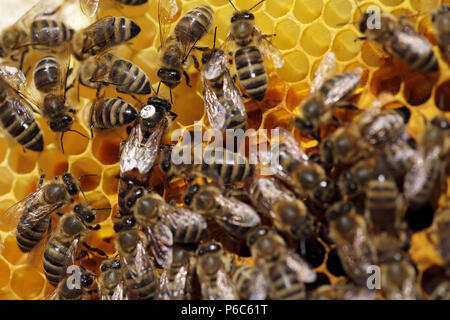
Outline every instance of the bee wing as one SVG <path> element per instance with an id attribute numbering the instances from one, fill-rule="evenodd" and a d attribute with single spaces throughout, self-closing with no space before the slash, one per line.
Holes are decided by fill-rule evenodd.
<path id="1" fill-rule="evenodd" d="M 319 89 L 326 80 L 334 75 L 337 71 L 336 55 L 332 52 L 330 52 L 322 59 L 317 68 L 315 72 L 314 77 L 311 83 L 310 94 L 316 93 L 314 92 Z"/>
<path id="2" fill-rule="evenodd" d="M 258 46 L 261 50 L 264 56 L 269 59 L 273 65 L 276 69 L 282 68 L 284 64 L 284 60 L 282 54 L 266 37 L 262 35 L 260 30 L 255 26 L 254 29 L 254 34 L 257 38 L 257 42 Z"/>
<path id="3" fill-rule="evenodd" d="M 430 173 L 435 167 L 439 165 L 439 148 L 437 148 L 428 155 L 425 155 L 423 151 L 418 151 L 413 159 L 412 165 L 409 171 L 406 173 L 404 185 L 404 193 L 407 198 L 411 197 L 417 194 L 422 190 L 424 186 L 428 181 L 430 177 Z"/>
<path id="4" fill-rule="evenodd" d="M 22 27 L 26 32 L 31 23 L 41 17 L 45 15 L 51 15 L 59 9 L 63 4 L 65 0 L 41 0 L 32 7 L 22 16 L 18 20 L 15 25 Z"/>
<path id="5" fill-rule="evenodd" d="M 208 300 L 237 300 L 238 298 L 233 284 L 231 280 L 225 270 L 222 268 L 217 271 L 216 280 L 214 284 L 209 281 L 202 281 L 201 284 L 202 298 Z"/>
<path id="6" fill-rule="evenodd" d="M 161 275 L 160 282 L 159 299 L 168 300 L 183 299 L 185 295 L 186 291 L 188 273 L 189 265 L 184 265 L 179 268 L 172 282 L 170 282 L 168 277 L 169 271 L 170 266 L 165 269 Z"/>
<path id="7" fill-rule="evenodd" d="M 159 265 L 165 267 L 169 265 L 172 259 L 173 234 L 169 227 L 162 223 L 158 223 L 157 225 L 151 227 L 147 227 L 147 233 L 149 240 L 151 250 L 156 260 Z"/>
<path id="8" fill-rule="evenodd" d="M 232 55 L 234 44 L 234 39 L 231 34 L 232 33 L 229 33 L 224 41 L 220 47 L 220 49 L 224 51 L 227 55 Z"/>
<path id="9" fill-rule="evenodd" d="M 269 284 L 266 280 L 264 276 L 263 272 L 258 270 L 251 283 L 251 287 L 250 291 L 251 293 L 249 297 L 250 300 L 265 300 L 269 294 L 270 290 Z"/>
<path id="10" fill-rule="evenodd" d="M 174 20 L 174 17 L 178 14 L 179 10 L 176 0 L 158 0 L 158 20 L 160 35 L 160 43 L 161 47 L 163 47 L 170 31 L 169 23 Z"/>
<path id="11" fill-rule="evenodd" d="M 363 72 L 361 68 L 357 68 L 350 72 L 346 72 L 346 77 L 347 81 L 341 85 L 336 85 L 330 88 L 324 97 L 323 101 L 326 106 L 332 106 L 343 99 L 348 96 L 351 91 L 355 89 L 360 81 Z M 318 92 L 322 93 L 321 91 Z"/>
<path id="12" fill-rule="evenodd" d="M 112 295 L 107 294 L 107 292 L 100 282 L 98 286 L 99 290 L 100 301 L 101 300 L 125 300 L 124 289 L 124 285 L 122 281 L 116 286 L 114 290 Z"/>
<path id="13" fill-rule="evenodd" d="M 130 171 L 136 168 L 142 174 L 148 173 L 152 168 L 157 157 L 161 140 L 166 128 L 167 128 L 168 122 L 166 118 L 156 126 L 147 139 L 143 143 L 144 137 L 144 133 L 140 120 L 132 129 L 128 138 L 122 147 L 120 159 L 120 166 L 121 172 L 125 172 Z"/>
<path id="14" fill-rule="evenodd" d="M 226 108 L 218 100 L 217 96 L 209 85 L 205 79 L 203 80 L 204 90 L 205 106 L 209 122 L 212 128 L 219 130 L 223 130 L 225 126 L 226 114 Z"/>
<path id="15" fill-rule="evenodd" d="M 314 282 L 315 281 L 317 277 L 316 273 L 312 270 L 308 263 L 302 259 L 299 255 L 294 252 L 290 250 L 288 250 L 286 258 L 286 265 L 291 269 L 296 272 L 297 275 L 299 280 L 303 282 L 310 283 Z"/>
<path id="16" fill-rule="evenodd" d="M 239 110 L 240 115 L 246 118 L 246 112 L 244 104 L 242 100 L 241 92 L 240 91 L 233 80 L 228 69 L 226 69 L 223 86 L 224 95 L 225 97 L 225 101 L 229 102 L 230 105 L 226 107 L 233 107 Z"/>
<path id="17" fill-rule="evenodd" d="M 83 14 L 87 16 L 88 17 L 94 17 L 97 13 L 99 6 L 99 1 L 101 0 L 79 0 L 80 2 L 80 8 Z"/>
<path id="18" fill-rule="evenodd" d="M 65 97 L 65 93 L 67 84 L 67 80 L 69 73 L 70 67 L 71 53 L 69 47 L 66 46 L 65 49 L 58 54 L 58 59 L 60 67 L 60 77 L 58 86 L 54 89 L 54 94 L 58 96 L 62 96 Z"/>
<path id="19" fill-rule="evenodd" d="M 199 226 L 205 231 L 207 227 L 207 222 L 203 216 L 190 209 L 181 207 L 170 206 L 170 208 L 164 216 L 164 220 L 165 224 L 169 226 L 173 230 L 188 230 L 192 226 Z"/>
<path id="20" fill-rule="evenodd" d="M 260 217 L 253 208 L 246 204 L 234 198 L 229 198 L 222 196 L 216 198 L 216 201 L 224 208 L 224 212 L 219 215 L 215 215 L 215 219 L 217 219 L 228 223 L 237 226 L 250 228 L 260 224 Z"/>
<path id="21" fill-rule="evenodd" d="M 122 264 L 127 268 L 130 273 L 132 278 L 137 281 L 141 281 L 142 277 L 150 271 L 148 270 L 154 270 L 154 266 L 151 259 L 146 250 L 143 242 L 139 241 L 137 245 L 136 254 L 134 257 L 127 258 L 122 256 L 121 257 Z"/>

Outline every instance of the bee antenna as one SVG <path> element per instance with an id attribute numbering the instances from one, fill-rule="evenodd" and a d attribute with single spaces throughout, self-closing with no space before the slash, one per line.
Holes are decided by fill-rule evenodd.
<path id="1" fill-rule="evenodd" d="M 84 174 L 86 175 L 82 175 L 78 178 L 79 182 L 82 178 L 90 176 L 99 176 L 96 174 Z"/>
<path id="2" fill-rule="evenodd" d="M 354 0 L 355 3 L 357 7 L 361 14 L 362 16 L 363 14 L 363 13 L 357 1 L 358 0 Z"/>
<path id="3" fill-rule="evenodd" d="M 170 99 L 171 105 L 173 105 L 173 101 L 172 90 L 173 89 L 169 88 L 170 95 Z"/>
<path id="4" fill-rule="evenodd" d="M 217 30 L 217 26 L 215 27 L 214 36 L 213 45 L 213 49 L 215 49 L 216 41 Z"/>
<path id="5" fill-rule="evenodd" d="M 109 207 L 104 207 L 106 208 L 95 208 L 96 211 L 103 210 L 110 210 L 113 208 Z"/>
<path id="6" fill-rule="evenodd" d="M 68 129 L 64 131 L 66 131 L 73 132 L 78 134 L 85 138 L 89 139 L 89 137 L 78 131 L 73 129 Z"/>
<path id="7" fill-rule="evenodd" d="M 82 192 L 84 191 L 80 189 L 80 191 L 82 194 L 88 206 L 90 206 L 90 204 L 84 192 Z"/>
<path id="8" fill-rule="evenodd" d="M 265 1 L 266 0 L 262 0 L 260 1 L 253 6 L 249 9 L 247 10 L 249 11 L 253 10 L 255 8 Z"/>
<path id="9" fill-rule="evenodd" d="M 231 0 L 228 0 L 229 2 L 235 10 L 235 11 L 239 11 L 238 10 L 235 6 Z"/>
<path id="10" fill-rule="evenodd" d="M 161 80 L 158 85 L 157 92 L 156 90 L 156 95 L 158 95 L 160 88 L 161 84 Z"/>

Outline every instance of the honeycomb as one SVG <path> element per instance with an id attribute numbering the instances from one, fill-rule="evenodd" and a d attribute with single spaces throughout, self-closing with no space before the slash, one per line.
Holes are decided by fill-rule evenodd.
<path id="1" fill-rule="evenodd" d="M 265 34 L 276 33 L 273 42 L 281 51 L 286 61 L 282 69 L 271 71 L 269 88 L 266 98 L 260 103 L 251 102 L 246 105 L 250 127 L 271 129 L 277 126 L 287 127 L 296 108 L 308 92 L 311 79 L 321 58 L 330 51 L 335 52 L 340 70 L 349 70 L 360 66 L 364 71 L 363 82 L 357 96 L 362 101 L 383 91 L 391 92 L 396 103 L 408 106 L 413 114 L 407 128 L 414 138 L 424 129 L 422 114 L 430 118 L 442 112 L 450 112 L 450 71 L 439 52 L 441 72 L 438 76 L 428 76 L 412 71 L 368 41 L 354 41 L 360 35 L 353 22 L 359 19 L 360 13 L 353 0 L 267 0 L 254 10 L 257 24 Z M 76 177 L 85 174 L 96 174 L 81 181 L 82 188 L 93 206 L 112 209 L 98 212 L 97 220 L 102 229 L 91 233 L 88 243 L 103 250 L 109 255 L 114 255 L 112 217 L 117 211 L 117 178 L 119 171 L 118 154 L 120 141 L 127 136 L 123 129 L 96 132 L 93 139 L 86 139 L 69 132 L 64 137 L 65 154 L 60 151 L 59 135 L 51 132 L 43 119 L 38 119 L 45 136 L 45 150 L 40 154 L 24 150 L 4 135 L 0 139 L 0 201 L 0 299 L 43 299 L 54 289 L 45 281 L 39 252 L 24 255 L 17 246 L 13 232 L 15 226 L 1 216 L 4 211 L 36 189 L 41 171 L 50 177 L 69 171 Z M 132 42 L 117 49 L 117 55 L 134 62 L 148 74 L 152 84 L 157 84 L 157 50 L 159 43 L 157 16 L 157 0 L 138 7 L 107 5 L 99 17 L 110 15 L 131 17 L 143 30 Z M 174 110 L 179 116 L 171 129 L 191 126 L 195 120 L 201 119 L 207 125 L 202 96 L 201 75 L 192 67 L 189 71 L 193 88 L 189 88 L 184 82 L 173 91 Z M 415 27 L 431 41 L 438 52 L 429 17 L 429 10 L 439 5 L 439 0 L 371 0 L 359 1 L 362 11 L 373 3 L 396 16 L 410 15 Z M 324 283 L 338 281 L 344 274 L 333 245 L 329 245 L 325 237 L 307 243 L 305 256 L 319 273 L 319 279 Z M 410 252 L 421 274 L 431 266 L 442 264 L 427 232 L 430 222 L 416 221 L 417 227 L 412 239 Z M 198 4 L 210 4 L 216 12 L 215 24 L 219 44 L 225 39 L 233 9 L 227 0 L 175 0 L 180 9 L 175 15 L 174 20 Z M 13 14 L 3 14 L 0 29 L 10 25 L 36 1 L 20 0 L 8 0 L 0 2 L 0 10 Z M 96 94 L 93 90 L 81 87 L 81 102 L 76 107 L 78 111 L 73 128 L 88 136 L 89 131 L 86 119 L 91 99 Z M 98 270 L 100 260 L 93 258 L 83 262 L 87 268 Z M 255 0 L 235 0 L 236 7 L 248 8 L 255 4 Z M 212 45 L 214 35 L 210 32 L 198 45 Z M 445 194 L 433 202 L 434 207 L 445 205 Z M 162 177 L 156 177 L 154 183 L 159 184 Z M 450 0 L 444 0 L 445 4 L 450 5 Z M 19 1 L 23 5 L 17 10 Z"/>

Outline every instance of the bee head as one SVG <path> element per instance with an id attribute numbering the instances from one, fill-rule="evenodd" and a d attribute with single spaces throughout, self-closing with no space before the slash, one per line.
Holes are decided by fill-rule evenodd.
<path id="1" fill-rule="evenodd" d="M 335 181 L 329 178 L 324 178 L 326 179 L 321 180 L 318 184 L 314 191 L 314 200 L 322 204 L 329 204 L 333 202 L 338 198 L 338 194 L 336 185 Z"/>
<path id="2" fill-rule="evenodd" d="M 449 130 L 450 128 L 450 124 L 448 120 L 446 118 L 437 116 L 436 117 L 432 119 L 431 124 L 439 129 L 444 130 Z"/>
<path id="3" fill-rule="evenodd" d="M 80 283 L 83 288 L 90 288 L 94 283 L 94 279 L 95 275 L 93 273 L 85 271 L 86 272 L 83 272 L 80 278 Z"/>
<path id="4" fill-rule="evenodd" d="M 90 207 L 83 204 L 77 204 L 74 208 L 74 212 L 80 216 L 83 220 L 85 222 L 88 224 L 91 224 L 95 219 L 95 211 L 90 208 Z"/>
<path id="5" fill-rule="evenodd" d="M 359 23 L 359 28 L 360 32 L 364 34 L 367 30 L 368 24 L 368 20 L 371 16 L 372 15 L 368 12 L 365 12 L 361 19 Z"/>
<path id="6" fill-rule="evenodd" d="M 77 195 L 80 190 L 80 186 L 78 180 L 73 177 L 70 173 L 67 173 L 62 176 L 62 179 L 66 187 L 68 193 L 72 196 L 73 196 Z"/>
<path id="7" fill-rule="evenodd" d="M 222 245 L 218 242 L 213 241 L 200 245 L 196 252 L 196 255 L 200 257 L 200 256 L 204 256 L 205 254 L 210 253 L 218 252 L 222 250 Z"/>
<path id="8" fill-rule="evenodd" d="M 200 190 L 200 186 L 197 184 L 193 184 L 195 185 L 191 185 L 183 196 L 183 202 L 188 206 L 190 206 L 192 202 L 193 198 L 198 191 Z"/>
<path id="9" fill-rule="evenodd" d="M 4 47 L 2 43 L 0 43 L 0 57 L 2 58 L 6 58 L 7 56 L 6 49 L 5 51 Z"/>
<path id="10" fill-rule="evenodd" d="M 128 196 L 127 196 L 125 200 L 127 209 L 128 208 L 132 208 L 135 204 L 137 199 L 139 199 L 144 193 L 144 189 L 142 188 L 135 188 L 132 193 Z"/>
<path id="11" fill-rule="evenodd" d="M 242 11 L 238 11 L 234 13 L 231 19 L 231 23 L 233 23 L 237 21 L 245 20 L 250 21 L 254 21 L 255 19 L 255 15 L 250 12 L 246 10 Z"/>
<path id="12" fill-rule="evenodd" d="M 320 158 L 323 163 L 329 165 L 333 165 L 334 163 L 333 149 L 334 149 L 333 141 L 331 139 L 327 139 L 323 141 L 320 148 Z"/>
<path id="13" fill-rule="evenodd" d="M 257 240 L 265 236 L 269 233 L 269 231 L 268 227 L 264 226 L 260 226 L 262 227 L 257 228 L 250 232 L 249 233 L 247 237 L 247 245 L 250 247 L 255 244 Z"/>
<path id="14" fill-rule="evenodd" d="M 114 223 L 114 231 L 117 233 L 121 231 L 133 229 L 136 223 L 135 218 L 133 217 L 127 217 Z"/>
<path id="15" fill-rule="evenodd" d="M 171 169 L 171 161 L 172 151 L 169 147 L 169 149 L 165 150 L 161 153 L 161 158 L 159 166 L 160 166 L 161 171 L 165 173 L 165 174 L 169 174 L 169 173 Z"/>
<path id="16" fill-rule="evenodd" d="M 171 89 L 175 88 L 181 81 L 181 75 L 179 71 L 164 68 L 160 68 L 157 74 L 162 83 L 163 83 L 168 87 Z"/>
<path id="17" fill-rule="evenodd" d="M 73 124 L 73 120 L 72 116 L 68 115 L 64 115 L 63 117 L 55 121 L 50 121 L 49 124 L 50 129 L 55 132 L 67 131 L 71 126 Z"/>
<path id="18" fill-rule="evenodd" d="M 348 214 L 350 211 L 354 209 L 354 207 L 350 202 L 344 201 L 346 202 L 341 202 L 335 204 L 329 208 L 326 214 L 326 217 L 328 221 L 332 221 L 336 220 L 341 217 Z"/>
<path id="19" fill-rule="evenodd" d="M 296 117 L 294 122 L 294 126 L 303 133 L 306 134 L 310 134 L 314 132 L 316 128 L 314 122 L 308 119 L 299 117 Z"/>
<path id="20" fill-rule="evenodd" d="M 343 173 L 342 177 L 339 182 L 339 185 L 342 190 L 341 192 L 350 196 L 351 196 L 358 192 L 358 185 L 355 180 L 352 173 L 349 171 L 347 171 Z"/>

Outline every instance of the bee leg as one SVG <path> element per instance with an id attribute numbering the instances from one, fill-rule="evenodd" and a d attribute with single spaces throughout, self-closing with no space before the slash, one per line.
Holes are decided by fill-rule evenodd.
<path id="1" fill-rule="evenodd" d="M 274 37 L 277 35 L 275 34 L 263 34 L 262 36 L 261 34 L 261 39 L 265 39 Z"/>
<path id="2" fill-rule="evenodd" d="M 101 227 L 98 223 L 97 225 L 93 227 L 91 226 L 87 226 L 87 228 L 93 231 L 96 231 L 101 229 Z"/>
<path id="3" fill-rule="evenodd" d="M 38 188 L 41 188 L 43 184 L 45 176 L 45 173 L 42 173 L 39 180 L 38 184 Z"/>
<path id="4" fill-rule="evenodd" d="M 87 243 L 83 242 L 82 245 L 87 249 L 92 252 L 94 252 L 104 257 L 108 257 L 109 256 L 105 254 L 101 249 L 90 247 Z"/>
<path id="5" fill-rule="evenodd" d="M 172 120 L 175 120 L 178 116 L 179 115 L 171 111 L 169 111 L 169 115 L 172 116 Z"/>
<path id="6" fill-rule="evenodd" d="M 183 74 L 186 80 L 186 83 L 188 87 L 192 88 L 192 86 L 190 84 L 190 78 L 186 71 L 183 71 Z"/>
<path id="7" fill-rule="evenodd" d="M 200 65 L 198 60 L 193 54 L 191 57 L 192 61 L 193 59 L 194 66 L 199 72 L 200 70 Z"/>
<path id="8" fill-rule="evenodd" d="M 29 50 L 27 46 L 21 55 L 19 67 L 20 70 L 22 70 L 25 57 L 25 56 L 28 52 Z"/>
<path id="9" fill-rule="evenodd" d="M 55 212 L 55 214 L 61 217 L 62 215 L 63 217 L 63 213 L 59 212 Z"/>
<path id="10" fill-rule="evenodd" d="M 361 37 L 357 37 L 354 41 L 354 42 L 367 40 L 369 38 L 365 36 Z"/>

